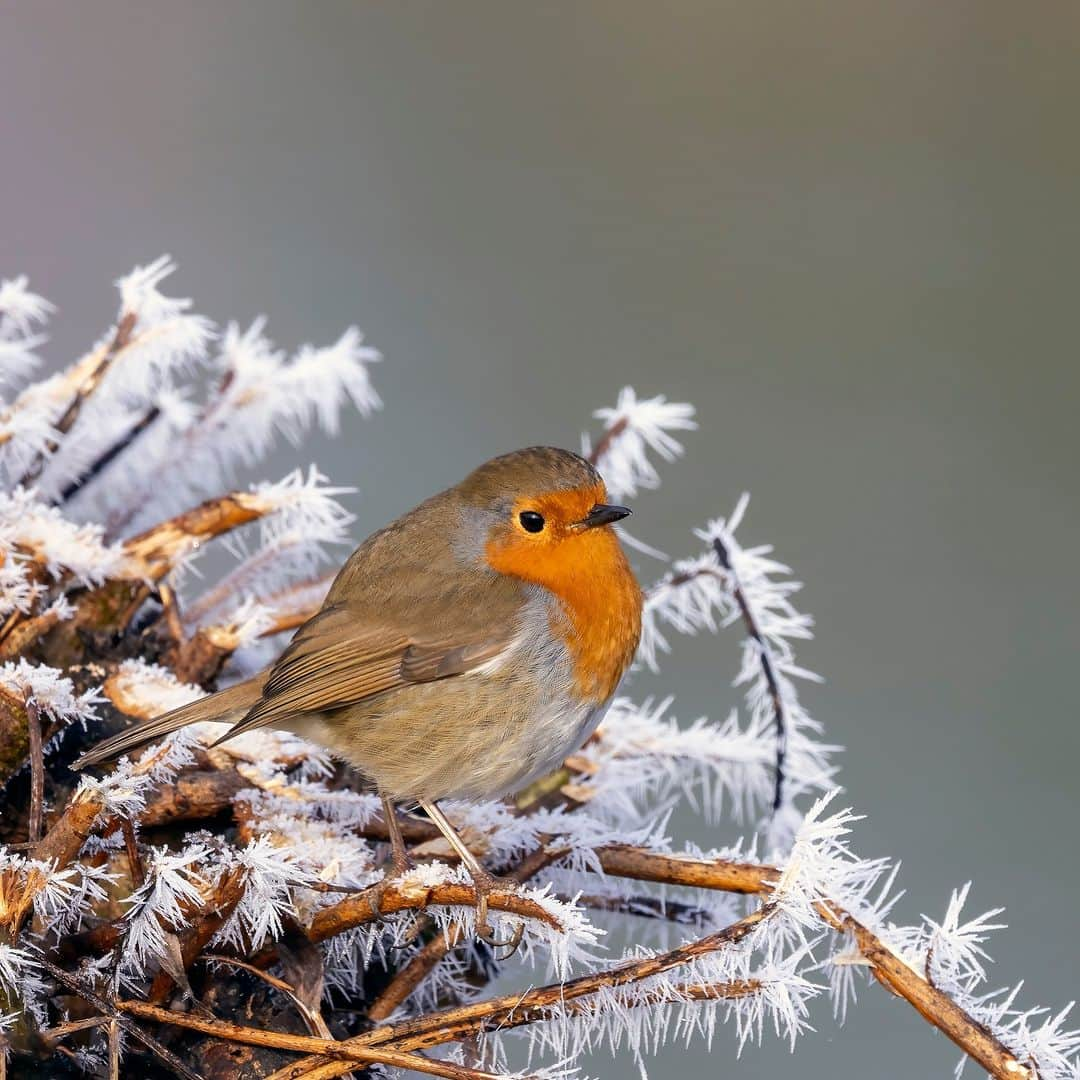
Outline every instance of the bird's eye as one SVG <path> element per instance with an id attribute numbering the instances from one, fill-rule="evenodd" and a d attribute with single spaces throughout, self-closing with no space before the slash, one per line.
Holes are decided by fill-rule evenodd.
<path id="1" fill-rule="evenodd" d="M 523 529 L 531 533 L 538 533 L 543 530 L 545 523 L 545 519 L 540 513 L 533 511 L 524 511 L 519 514 L 519 521 Z"/>

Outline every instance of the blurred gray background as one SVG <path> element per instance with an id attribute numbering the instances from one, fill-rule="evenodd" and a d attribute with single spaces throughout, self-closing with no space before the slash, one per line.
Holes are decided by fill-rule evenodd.
<path id="1" fill-rule="evenodd" d="M 902 916 L 941 915 L 951 888 L 973 877 L 975 906 L 1006 905 L 1010 927 L 994 945 L 997 982 L 1027 978 L 1027 999 L 1060 1005 L 1075 995 L 1077 756 L 1075 673 L 1078 649 L 1077 343 L 1080 7 L 1068 2 L 597 3 L 65 2 L 0 3 L 0 274 L 23 273 L 60 307 L 49 350 L 57 362 L 77 355 L 113 315 L 112 278 L 168 250 L 182 267 L 170 286 L 218 321 L 266 312 L 280 344 L 327 343 L 355 320 L 387 357 L 375 376 L 387 409 L 367 423 L 351 416 L 340 440 L 277 454 L 267 476 L 316 458 L 335 480 L 359 484 L 360 536 L 494 453 L 537 441 L 575 445 L 593 407 L 613 402 L 621 384 L 697 404 L 702 425 L 660 492 L 637 500 L 636 533 L 678 554 L 695 548 L 690 528 L 754 492 L 743 541 L 771 541 L 801 577 L 820 635 L 799 657 L 829 678 L 805 698 L 846 752 L 841 779 L 861 813 L 857 849 L 904 859 Z M 842 1031 L 823 1007 L 794 1057 L 773 1040 L 733 1061 L 731 1040 L 665 1052 L 658 1067 L 687 1077 L 948 1076 L 957 1054 L 907 1007 L 870 988 Z M 738 637 L 685 643 L 657 685 L 675 687 L 679 716 L 727 713 Z M 612 1079 L 629 1071 L 600 1057 L 588 1071 Z"/>

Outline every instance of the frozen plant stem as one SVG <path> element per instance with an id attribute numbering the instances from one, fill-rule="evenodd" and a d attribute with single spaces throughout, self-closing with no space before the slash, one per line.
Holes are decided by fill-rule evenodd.
<path id="1" fill-rule="evenodd" d="M 730 579 L 730 588 L 740 610 L 747 633 L 756 644 L 764 677 L 767 684 L 776 727 L 775 784 L 772 807 L 775 814 L 783 803 L 784 787 L 784 769 L 787 746 L 787 720 L 773 656 L 746 596 L 745 592 L 734 571 L 730 556 L 722 538 L 716 537 L 713 541 L 713 548 L 721 566 Z"/>

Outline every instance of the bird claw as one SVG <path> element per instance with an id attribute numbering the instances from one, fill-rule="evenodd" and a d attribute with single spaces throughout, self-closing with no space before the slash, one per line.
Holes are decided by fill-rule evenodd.
<path id="1" fill-rule="evenodd" d="M 497 960 L 504 961 L 512 957 L 519 947 L 523 938 L 525 927 L 524 922 L 520 922 L 515 925 L 510 937 L 504 940 L 496 939 L 492 928 L 486 923 L 482 926 L 478 925 L 476 929 L 476 937 L 494 951 L 505 948 L 507 950 L 503 955 L 493 957 Z"/>
<path id="2" fill-rule="evenodd" d="M 388 888 L 414 868 L 415 864 L 407 855 L 402 857 L 395 854 L 392 858 L 389 866 L 382 879 L 366 889 L 373 916 L 378 917 L 381 913 L 382 903 Z"/>
<path id="3" fill-rule="evenodd" d="M 496 938 L 488 919 L 488 897 L 495 890 L 516 891 L 520 883 L 511 878 L 498 878 L 486 872 L 481 875 L 474 875 L 474 883 L 477 897 L 475 937 L 494 951 L 500 949 L 508 949 L 504 955 L 495 959 L 504 960 L 509 959 L 518 949 L 523 938 L 525 926 L 523 922 L 516 924 L 509 938 L 502 940 Z"/>

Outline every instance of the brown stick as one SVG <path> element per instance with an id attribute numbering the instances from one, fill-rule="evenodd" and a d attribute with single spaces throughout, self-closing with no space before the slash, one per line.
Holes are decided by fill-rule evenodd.
<path id="1" fill-rule="evenodd" d="M 991 1075 L 1004 1080 L 1038 1080 L 1035 1068 L 1018 1060 L 988 1029 L 970 1016 L 953 1000 L 904 963 L 867 928 L 846 913 L 830 910 L 826 904 L 818 905 L 822 919 L 835 929 L 851 933 L 864 959 L 868 961 L 873 975 L 884 986 L 913 1006 L 925 1020 L 940 1031 Z"/>
<path id="2" fill-rule="evenodd" d="M 1005 1080 L 1035 1080 L 1035 1072 L 1016 1058 L 1001 1041 L 971 1017 L 949 997 L 904 963 L 867 928 L 837 905 L 822 903 L 816 906 L 823 922 L 835 931 L 851 933 L 876 979 L 910 1004 L 933 1026 L 942 1032 L 993 1076 Z M 632 848 L 608 848 L 601 851 L 601 863 L 607 873 L 630 878 L 748 893 L 769 893 L 779 877 L 779 871 L 772 866 L 677 858 Z"/>
<path id="3" fill-rule="evenodd" d="M 234 769 L 217 770 L 198 770 L 182 773 L 172 783 L 161 787 L 139 815 L 139 821 L 142 826 L 149 827 L 180 821 L 202 820 L 213 817 L 229 809 L 236 794 L 251 784 Z"/>
<path id="4" fill-rule="evenodd" d="M 242 1026 L 225 1021 L 176 1012 L 139 1001 L 123 1000 L 116 1003 L 117 1010 L 129 1015 L 181 1027 L 236 1042 L 345 1060 L 344 1072 L 350 1070 L 356 1062 L 371 1064 L 379 1063 L 455 1080 L 499 1080 L 494 1075 L 443 1061 L 437 1061 L 397 1050 L 354 1045 L 338 1041 Z"/>
<path id="5" fill-rule="evenodd" d="M 725 860 L 705 860 L 654 852 L 642 848 L 614 845 L 597 849 L 602 869 L 610 875 L 638 880 L 672 884 L 746 894 L 767 894 L 779 878 L 780 872 L 776 867 Z"/>
<path id="6" fill-rule="evenodd" d="M 370 1021 L 383 1021 L 409 997 L 445 956 L 462 942 L 464 934 L 461 924 L 454 922 L 445 932 L 434 937 L 397 972 L 367 1012 Z M 521 883 L 530 879 L 559 857 L 560 853 L 541 846 L 524 858 L 507 876 Z"/>
<path id="7" fill-rule="evenodd" d="M 231 916 L 243 897 L 245 886 L 245 873 L 241 870 L 234 870 L 224 875 L 211 895 L 204 903 L 201 912 L 195 911 L 188 919 L 188 924 L 179 937 L 181 965 L 186 973 L 212 938 Z M 177 982 L 163 967 L 155 976 L 148 995 L 152 1002 L 163 1002 Z"/>
<path id="8" fill-rule="evenodd" d="M 32 859 L 54 864 L 56 869 L 63 869 L 74 859 L 90 834 L 103 808 L 103 800 L 92 791 L 84 790 L 73 798 L 60 818 L 32 850 Z M 33 871 L 25 883 L 21 894 L 3 915 L 0 924 L 11 941 L 15 940 L 32 910 L 34 897 L 46 883 L 41 872 Z"/>
<path id="9" fill-rule="evenodd" d="M 60 613 L 54 606 L 39 614 L 25 618 L 13 626 L 0 643 L 0 663 L 14 659 L 26 653 L 38 639 L 43 637 L 60 622 Z"/>
<path id="10" fill-rule="evenodd" d="M 405 910 L 422 910 L 432 905 L 475 907 L 477 902 L 476 888 L 470 883 L 443 883 L 432 887 L 422 886 L 405 880 L 400 882 L 389 882 L 382 894 L 379 915 L 374 913 L 367 891 L 346 898 L 316 914 L 308 931 L 309 938 L 316 943 L 358 926 L 372 922 L 381 916 Z M 495 891 L 488 898 L 489 909 L 540 921 L 557 930 L 563 930 L 557 920 L 537 902 L 514 893 Z"/>
<path id="11" fill-rule="evenodd" d="M 202 1080 L 184 1062 L 130 1019 L 120 1013 L 114 1004 L 96 992 L 90 985 L 44 958 L 39 961 L 40 965 L 58 981 L 95 1007 L 105 1017 L 117 1024 L 156 1055 L 177 1075 L 189 1080 Z M 67 1048 L 58 1047 L 62 1052 Z"/>
<path id="12" fill-rule="evenodd" d="M 44 765 L 40 711 L 29 693 L 25 699 L 31 776 L 28 830 L 28 841 L 34 845 L 42 839 L 44 791 Z"/>
<path id="13" fill-rule="evenodd" d="M 392 1044 L 396 1049 L 415 1050 L 459 1040 L 473 1034 L 503 1029 L 546 1019 L 566 1002 L 586 997 L 606 988 L 615 988 L 646 979 L 742 940 L 775 910 L 767 902 L 754 913 L 717 932 L 663 954 L 631 961 L 563 983 L 554 983 L 522 993 L 515 993 L 425 1015 L 375 1029 L 341 1044 L 347 1046 Z M 313 1059 L 306 1059 L 294 1066 L 292 1071 L 282 1073 L 282 1080 L 316 1080 L 341 1075 Z"/>
<path id="14" fill-rule="evenodd" d="M 788 722 L 771 649 L 758 624 L 756 616 L 747 599 L 740 581 L 734 571 L 728 550 L 720 537 L 713 539 L 713 548 L 719 562 L 729 576 L 731 591 L 739 607 L 747 633 L 757 644 L 762 668 L 774 714 L 776 731 L 775 782 L 773 808 L 774 814 L 779 808 L 783 799 L 784 770 L 787 748 Z"/>
<path id="15" fill-rule="evenodd" d="M 119 352 L 129 344 L 135 327 L 137 316 L 133 313 L 124 313 L 121 318 L 111 341 L 77 387 L 74 396 L 59 419 L 52 425 L 60 435 L 67 434 L 74 425 L 85 401 L 100 385 Z M 39 475 L 49 454 L 54 453 L 60 443 L 51 439 L 46 443 L 47 449 L 37 455 L 19 483 L 25 488 Z"/>
<path id="16" fill-rule="evenodd" d="M 628 420 L 625 416 L 618 420 L 605 431 L 590 454 L 588 459 L 591 464 L 598 466 L 616 439 L 621 435 L 628 425 Z"/>
<path id="17" fill-rule="evenodd" d="M 207 500 L 195 507 L 149 529 L 127 541 L 125 547 L 129 554 L 145 563 L 146 574 L 155 582 L 165 576 L 179 557 L 187 552 L 198 542 L 216 537 L 259 519 L 266 511 L 256 494 L 239 492 Z"/>

